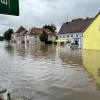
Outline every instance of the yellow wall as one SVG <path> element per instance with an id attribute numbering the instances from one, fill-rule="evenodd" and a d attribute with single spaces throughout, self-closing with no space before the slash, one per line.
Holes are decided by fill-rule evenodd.
<path id="1" fill-rule="evenodd" d="M 89 49 L 100 50 L 100 13 L 93 22 L 83 34 L 83 49 Z"/>
<path id="2" fill-rule="evenodd" d="M 87 73 L 88 71 L 96 83 L 99 88 L 100 88 L 100 71 L 97 69 L 100 69 L 100 51 L 96 50 L 83 50 L 83 64 L 87 71 Z"/>

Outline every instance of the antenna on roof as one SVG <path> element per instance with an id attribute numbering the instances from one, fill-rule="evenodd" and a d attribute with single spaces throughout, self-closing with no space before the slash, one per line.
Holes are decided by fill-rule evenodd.
<path id="1" fill-rule="evenodd" d="M 68 17 L 67 15 L 67 20 L 66 24 L 68 24 Z"/>
<path id="2" fill-rule="evenodd" d="M 67 23 L 69 19 L 68 20 L 68 15 L 67 18 Z"/>

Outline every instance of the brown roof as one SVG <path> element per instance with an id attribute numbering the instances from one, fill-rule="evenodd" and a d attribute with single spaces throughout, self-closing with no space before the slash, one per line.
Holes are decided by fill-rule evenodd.
<path id="1" fill-rule="evenodd" d="M 17 35 L 18 36 L 24 36 L 28 31 L 22 26 L 16 31 Z"/>
<path id="2" fill-rule="evenodd" d="M 22 26 L 15 32 L 17 33 L 21 33 L 22 31 L 27 30 Z"/>
<path id="3" fill-rule="evenodd" d="M 87 19 L 77 18 L 79 19 L 75 19 L 70 22 L 67 22 L 63 24 L 59 32 L 57 33 L 60 34 L 65 34 L 70 33 L 83 32 L 86 28 L 91 22 L 93 19 L 94 18 L 85 18 Z"/>
<path id="4" fill-rule="evenodd" d="M 42 33 L 43 32 L 41 28 L 32 28 L 29 33 L 29 35 L 38 35 Z"/>
<path id="5" fill-rule="evenodd" d="M 32 28 L 31 31 L 30 29 L 28 34 L 31 35 L 39 35 L 44 31 L 49 34 L 49 33 L 52 34 L 52 32 L 47 29 L 39 28 L 34 28 L 36 27 Z"/>

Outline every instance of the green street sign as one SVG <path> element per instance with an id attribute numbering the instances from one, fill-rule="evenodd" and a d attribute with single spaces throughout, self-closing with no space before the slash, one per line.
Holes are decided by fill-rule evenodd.
<path id="1" fill-rule="evenodd" d="M 0 0 L 0 14 L 3 14 L 14 15 L 18 16 L 19 14 L 19 0 Z"/>

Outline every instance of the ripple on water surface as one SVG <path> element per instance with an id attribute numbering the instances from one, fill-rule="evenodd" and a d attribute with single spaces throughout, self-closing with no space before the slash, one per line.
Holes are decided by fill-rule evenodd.
<path id="1" fill-rule="evenodd" d="M 74 93 L 78 91 L 83 91 L 87 92 L 89 91 L 96 92 L 96 83 L 84 67 L 82 63 L 82 53 L 80 49 L 74 50 L 69 49 L 65 47 L 63 47 L 52 45 L 46 46 L 48 45 L 41 45 L 31 44 L 33 45 L 15 44 L 8 45 L 6 44 L 0 43 L 1 52 L 0 55 L 0 86 L 8 88 L 8 89 L 17 90 L 13 95 L 17 95 L 24 98 L 30 98 L 34 100 L 65 100 L 66 96 L 67 96 Z"/>

